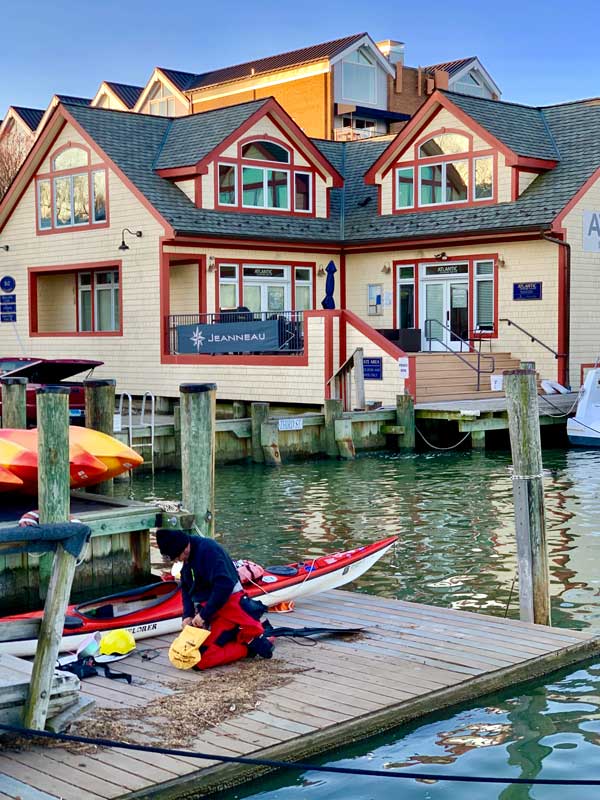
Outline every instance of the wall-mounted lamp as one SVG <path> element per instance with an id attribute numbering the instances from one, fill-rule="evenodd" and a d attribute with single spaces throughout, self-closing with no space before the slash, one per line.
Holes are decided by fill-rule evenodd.
<path id="1" fill-rule="evenodd" d="M 437 260 L 447 261 L 448 260 L 448 256 L 446 252 L 442 251 L 434 256 Z"/>
<path id="2" fill-rule="evenodd" d="M 216 266 L 215 257 L 211 255 L 208 259 L 208 270 L 209 272 L 213 272 L 216 270 Z"/>
<path id="3" fill-rule="evenodd" d="M 391 268 L 389 264 L 388 262 L 384 263 L 382 268 L 381 271 L 384 274 L 388 274 L 391 272 Z"/>
<path id="4" fill-rule="evenodd" d="M 505 258 L 499 257 L 496 262 L 497 267 L 501 269 L 505 268 L 506 264 L 506 263 L 504 259 Z"/>
<path id="5" fill-rule="evenodd" d="M 325 276 L 326 273 L 324 268 L 322 264 L 320 264 L 318 269 L 317 274 L 320 278 L 321 277 Z"/>
<path id="6" fill-rule="evenodd" d="M 8 244 L 5 244 L 0 246 L 0 249 L 5 251 L 8 252 L 9 250 L 10 249 Z"/>
<path id="7" fill-rule="evenodd" d="M 118 249 L 121 251 L 126 251 L 130 249 L 126 243 L 124 237 L 125 233 L 127 233 L 138 238 L 142 238 L 142 231 L 138 230 L 139 231 L 132 231 L 125 227 L 122 231 L 122 240 L 120 245 Z"/>

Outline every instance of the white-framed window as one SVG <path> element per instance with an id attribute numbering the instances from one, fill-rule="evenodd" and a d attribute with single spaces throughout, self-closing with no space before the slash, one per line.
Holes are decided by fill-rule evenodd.
<path id="1" fill-rule="evenodd" d="M 238 265 L 234 264 L 221 264 L 219 267 L 219 310 L 230 310 L 235 309 L 239 306 L 238 299 Z"/>
<path id="2" fill-rule="evenodd" d="M 474 174 L 473 178 L 474 194 L 473 200 L 484 200 L 492 198 L 494 189 L 493 180 L 493 156 L 486 156 L 484 157 L 478 157 L 474 158 Z"/>
<path id="3" fill-rule="evenodd" d="M 485 332 L 492 332 L 494 328 L 495 311 L 494 306 L 494 264 L 493 260 L 487 260 L 483 261 L 476 261 L 474 265 L 475 269 L 474 282 L 475 280 L 475 330 Z"/>
<path id="4" fill-rule="evenodd" d="M 150 94 L 148 104 L 148 113 L 153 115 L 168 116 L 175 116 L 175 99 L 171 91 L 161 82 L 157 82 Z"/>
<path id="5" fill-rule="evenodd" d="M 414 171 L 413 167 L 401 167 L 396 170 L 396 208 L 401 209 L 412 208 L 414 205 Z"/>
<path id="6" fill-rule="evenodd" d="M 111 332 L 120 330 L 120 313 L 119 270 L 108 270 L 104 271 L 82 272 L 78 273 L 78 331 L 83 332 Z"/>
<path id="7" fill-rule="evenodd" d="M 236 206 L 238 202 L 237 191 L 237 169 L 236 165 L 224 164 L 218 164 L 218 201 L 219 205 L 231 205 Z"/>
<path id="8" fill-rule="evenodd" d="M 373 55 L 367 48 L 362 47 L 352 53 L 342 61 L 342 95 L 345 100 L 373 104 L 377 104 L 377 66 Z"/>
<path id="9" fill-rule="evenodd" d="M 289 171 L 252 166 L 242 166 L 242 206 L 249 208 L 263 208 L 277 210 L 290 210 L 289 193 L 289 181 L 290 175 Z"/>
<path id="10" fill-rule="evenodd" d="M 295 293 L 295 311 L 313 310 L 313 269 L 306 267 L 294 267 Z"/>
<path id="11" fill-rule="evenodd" d="M 467 201 L 469 196 L 469 160 L 461 160 L 433 164 L 421 165 L 419 169 L 419 188 L 420 206 L 456 203 Z"/>
<path id="12" fill-rule="evenodd" d="M 397 276 L 398 319 L 398 328 L 402 329 L 415 327 L 415 289 L 414 266 L 399 266 Z"/>
<path id="13" fill-rule="evenodd" d="M 311 173 L 298 171 L 294 173 L 294 211 L 302 213 L 312 213 L 312 177 Z"/>

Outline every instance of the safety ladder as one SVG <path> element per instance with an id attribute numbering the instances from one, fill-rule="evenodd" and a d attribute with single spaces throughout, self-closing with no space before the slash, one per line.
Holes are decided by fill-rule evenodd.
<path id="1" fill-rule="evenodd" d="M 144 464 L 150 464 L 153 473 L 155 465 L 155 412 L 156 404 L 155 395 L 148 391 L 143 394 L 139 422 L 135 424 L 133 420 L 132 400 L 131 393 L 123 392 L 119 396 L 118 415 L 121 421 L 121 429 L 127 431 L 127 440 L 128 446 L 137 450 L 150 449 L 150 461 L 145 460 Z M 135 430 L 141 431 L 150 427 L 150 442 L 136 441 Z M 123 422 L 124 401 L 126 401 L 126 418 L 127 422 Z M 149 419 L 147 419 L 147 400 L 149 407 Z M 147 438 L 145 432 L 138 439 Z"/>

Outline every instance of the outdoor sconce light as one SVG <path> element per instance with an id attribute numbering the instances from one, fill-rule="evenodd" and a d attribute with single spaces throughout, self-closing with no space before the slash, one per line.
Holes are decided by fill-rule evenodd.
<path id="1" fill-rule="evenodd" d="M 318 270 L 317 274 L 320 278 L 321 277 L 325 276 L 325 270 L 322 264 L 320 264 Z"/>
<path id="2" fill-rule="evenodd" d="M 434 256 L 437 260 L 447 261 L 448 260 L 448 256 L 446 252 L 442 251 Z"/>
<path id="3" fill-rule="evenodd" d="M 125 227 L 122 231 L 122 240 L 120 245 L 118 249 L 121 251 L 126 251 L 130 249 L 126 243 L 124 237 L 125 233 L 127 233 L 138 238 L 142 238 L 142 231 L 138 230 L 139 231 L 132 231 Z"/>
<path id="4" fill-rule="evenodd" d="M 208 259 L 208 271 L 213 273 L 216 269 L 215 257 L 211 255 Z"/>
<path id="5" fill-rule="evenodd" d="M 0 246 L 0 249 L 5 251 L 8 252 L 9 250 L 9 245 L 7 244 Z"/>
<path id="6" fill-rule="evenodd" d="M 501 269 L 505 268 L 506 264 L 506 263 L 504 259 L 505 258 L 499 257 L 496 262 L 497 267 Z"/>
<path id="7" fill-rule="evenodd" d="M 391 268 L 389 264 L 388 262 L 384 263 L 382 268 L 381 271 L 384 274 L 388 274 L 391 272 Z"/>

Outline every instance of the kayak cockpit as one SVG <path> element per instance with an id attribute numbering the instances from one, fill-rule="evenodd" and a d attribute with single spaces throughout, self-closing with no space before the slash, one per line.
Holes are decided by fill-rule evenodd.
<path id="1" fill-rule="evenodd" d="M 179 592 L 179 583 L 175 581 L 161 581 L 156 583 L 117 594 L 103 597 L 88 603 L 80 604 L 74 609 L 75 613 L 88 620 L 105 620 L 128 616 L 142 612 L 164 603 L 174 597 Z"/>

